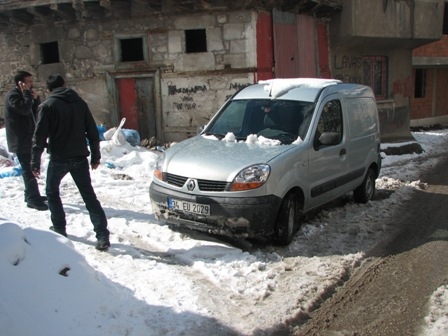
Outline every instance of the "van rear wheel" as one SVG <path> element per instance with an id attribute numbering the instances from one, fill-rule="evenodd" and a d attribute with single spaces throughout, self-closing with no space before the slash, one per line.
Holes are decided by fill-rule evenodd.
<path id="1" fill-rule="evenodd" d="M 370 200 L 373 199 L 375 192 L 375 186 L 376 176 L 375 171 L 371 168 L 370 167 L 367 171 L 366 175 L 362 183 L 359 187 L 354 190 L 354 198 L 355 202 L 360 203 L 366 203 Z"/>
<path id="2" fill-rule="evenodd" d="M 291 192 L 286 195 L 281 204 L 277 217 L 276 224 L 275 223 L 274 242 L 275 244 L 284 246 L 289 244 L 292 240 L 298 228 L 300 227 L 302 218 L 303 201 L 301 199 L 296 193 Z"/>

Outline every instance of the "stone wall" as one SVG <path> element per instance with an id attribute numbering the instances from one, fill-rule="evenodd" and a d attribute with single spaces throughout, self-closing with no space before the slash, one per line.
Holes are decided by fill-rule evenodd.
<path id="1" fill-rule="evenodd" d="M 97 122 L 112 126 L 120 119 L 115 85 L 110 83 L 121 76 L 135 77 L 158 74 L 154 77 L 158 82 L 155 87 L 161 88 L 154 92 L 155 109 L 160 132 L 157 136 L 162 141 L 177 141 L 192 135 L 198 126 L 205 124 L 231 94 L 241 87 L 253 83 L 256 66 L 256 30 L 257 13 L 250 11 L 238 11 L 179 16 L 166 15 L 129 17 L 82 20 L 50 25 L 46 24 L 5 29 L 0 34 L 0 87 L 1 101 L 0 118 L 3 117 L 3 97 L 12 86 L 12 79 L 16 70 L 23 69 L 35 74 L 35 84 L 44 99 L 46 95 L 45 80 L 49 74 L 57 72 L 65 77 L 68 85 L 76 89 L 88 103 Z M 121 39 L 142 38 L 144 60 L 133 62 L 121 62 Z M 207 48 L 206 52 L 186 53 L 185 30 L 205 29 Z M 42 64 L 42 43 L 58 42 L 60 63 Z"/>

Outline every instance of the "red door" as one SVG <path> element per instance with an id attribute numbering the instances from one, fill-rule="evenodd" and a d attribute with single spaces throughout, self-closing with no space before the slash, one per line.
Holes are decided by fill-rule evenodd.
<path id="1" fill-rule="evenodd" d="M 126 118 L 126 121 L 123 127 L 127 129 L 139 130 L 138 116 L 137 107 L 137 95 L 135 87 L 135 78 L 122 78 L 117 80 L 117 84 L 119 95 L 119 104 L 120 118 Z"/>
<path id="2" fill-rule="evenodd" d="M 154 102 L 154 82 L 153 77 L 147 76 L 149 77 L 138 77 L 120 78 L 116 79 L 116 85 L 118 92 L 119 120 L 126 117 L 126 121 L 123 128 L 130 129 L 138 131 L 141 139 L 149 139 L 153 136 L 157 138 L 156 129 L 156 122 Z"/>

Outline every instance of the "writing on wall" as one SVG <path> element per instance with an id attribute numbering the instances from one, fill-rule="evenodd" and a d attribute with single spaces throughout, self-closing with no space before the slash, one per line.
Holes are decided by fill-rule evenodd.
<path id="1" fill-rule="evenodd" d="M 358 83 L 362 83 L 362 69 L 363 65 L 362 61 L 362 57 L 358 56 L 340 55 L 335 55 L 333 59 L 334 74 L 334 78 L 345 82 Z"/>
<path id="2" fill-rule="evenodd" d="M 174 107 L 178 110 L 190 110 L 195 109 L 197 105 L 196 104 L 193 100 L 193 97 L 189 96 L 180 96 L 181 102 L 173 102 Z"/>
<path id="3" fill-rule="evenodd" d="M 207 89 L 206 85 L 201 85 L 203 86 L 198 85 L 190 87 L 181 87 L 179 88 L 175 85 L 168 85 L 168 95 L 173 96 L 171 95 L 182 94 L 188 94 L 200 92 L 205 92 L 208 90 Z"/>
<path id="4" fill-rule="evenodd" d="M 229 88 L 231 90 L 239 90 L 251 84 L 247 83 L 230 83 Z"/>
<path id="5" fill-rule="evenodd" d="M 223 91 L 230 93 L 224 97 L 217 94 L 215 90 L 209 89 L 209 86 L 205 85 L 178 86 L 171 83 L 167 85 L 170 103 L 176 111 L 183 111 L 196 110 L 202 106 L 208 106 L 207 111 L 210 111 L 211 104 L 210 99 L 215 100 L 220 97 L 226 100 L 231 97 L 233 93 L 251 84 L 250 83 L 232 82 L 228 84 L 228 88 Z M 204 93 L 208 94 L 205 97 L 203 94 Z M 202 95 L 197 94 L 202 93 Z"/>

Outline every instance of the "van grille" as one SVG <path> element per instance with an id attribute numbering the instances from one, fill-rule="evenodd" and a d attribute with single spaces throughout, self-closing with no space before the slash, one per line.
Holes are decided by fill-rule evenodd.
<path id="1" fill-rule="evenodd" d="M 168 183 L 178 187 L 182 187 L 185 183 L 187 181 L 187 177 L 179 176 L 180 175 L 168 174 L 167 172 L 166 177 L 167 184 Z"/>
<path id="2" fill-rule="evenodd" d="M 199 189 L 202 191 L 216 191 L 220 192 L 221 191 L 225 191 L 227 184 L 227 182 L 218 181 L 204 180 L 197 180 L 199 185 Z"/>
<path id="3" fill-rule="evenodd" d="M 197 180 L 199 188 L 202 191 L 213 191 L 218 192 L 225 191 L 228 183 L 220 181 L 206 180 L 199 179 Z M 184 185 L 188 179 L 187 177 L 171 174 L 167 173 L 166 176 L 166 182 L 177 187 L 183 187 Z"/>

